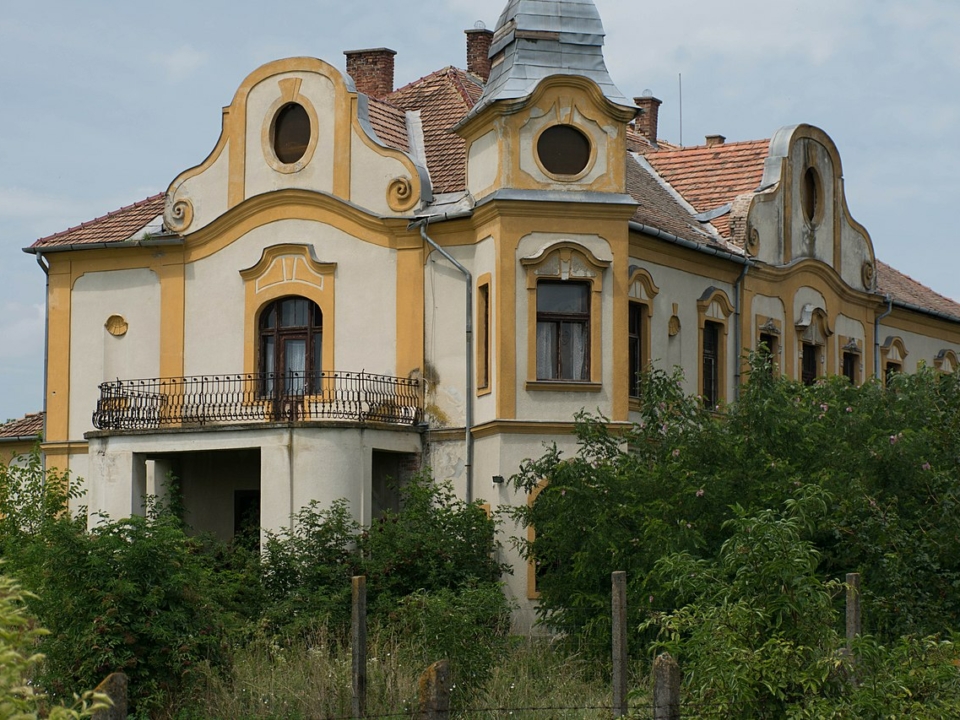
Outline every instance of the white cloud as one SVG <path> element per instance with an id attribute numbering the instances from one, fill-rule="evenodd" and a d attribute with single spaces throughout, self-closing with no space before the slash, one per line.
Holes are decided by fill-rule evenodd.
<path id="1" fill-rule="evenodd" d="M 207 62 L 207 54 L 187 45 L 183 45 L 168 52 L 154 53 L 151 57 L 152 62 L 162 68 L 165 73 L 167 83 L 177 83 L 186 79 Z"/>

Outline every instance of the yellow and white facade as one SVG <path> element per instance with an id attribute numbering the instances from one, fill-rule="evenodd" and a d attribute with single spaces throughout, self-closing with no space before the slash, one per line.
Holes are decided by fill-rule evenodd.
<path id="1" fill-rule="evenodd" d="M 630 140 L 637 111 L 603 73 L 563 64 L 536 78 L 522 70 L 532 47 L 600 34 L 599 18 L 585 30 L 563 14 L 566 3 L 530 3 L 556 17 L 539 27 L 522 0 L 510 0 L 491 42 L 492 73 L 472 110 L 450 121 L 463 145 L 463 187 L 456 193 L 433 194 L 439 164 L 416 113 L 377 106 L 345 75 L 322 59 L 292 58 L 263 65 L 244 81 L 223 113 L 223 134 L 206 160 L 180 174 L 153 205 L 136 207 L 155 225 L 112 242 L 54 236 L 32 246 L 49 270 L 45 460 L 83 480 L 89 511 L 117 517 L 142 512 L 144 496 L 163 492 L 163 476 L 177 475 L 191 525 L 229 539 L 252 511 L 263 529 L 278 530 L 305 504 L 345 498 L 364 523 L 393 502 L 387 482 L 422 466 L 453 482 L 460 495 L 498 507 L 527 501 L 495 478 L 509 477 L 547 441 L 573 453 L 572 418 L 581 409 L 601 412 L 613 423 L 628 423 L 641 400 L 634 389 L 634 372 L 649 364 L 683 368 L 688 389 L 717 404 L 735 399 L 745 353 L 766 342 L 783 374 L 797 379 L 848 373 L 858 383 L 891 370 L 912 371 L 922 362 L 953 371 L 960 351 L 960 308 L 943 298 L 926 307 L 921 287 L 886 268 L 895 291 L 886 292 L 868 232 L 853 220 L 845 202 L 839 152 L 825 132 L 807 125 L 784 128 L 769 142 L 761 183 L 728 199 L 729 234 L 721 234 L 658 171 L 655 148 L 640 154 Z M 525 566 L 512 557 L 516 570 L 507 587 L 522 602 L 530 597 Z M 407 143 L 382 140 L 389 124 Z M 470 350 L 467 344 L 467 282 L 470 290 Z M 280 316 L 308 313 L 285 326 Z"/>

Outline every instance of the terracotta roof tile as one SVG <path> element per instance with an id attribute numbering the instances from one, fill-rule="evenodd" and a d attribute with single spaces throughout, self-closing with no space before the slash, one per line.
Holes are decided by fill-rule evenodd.
<path id="1" fill-rule="evenodd" d="M 450 130 L 474 105 L 482 93 L 483 87 L 473 75 L 457 68 L 447 67 L 417 80 L 391 93 L 386 99 L 391 104 L 408 111 L 420 110 L 423 129 L 426 158 L 434 192 L 439 193 L 462 191 L 465 187 L 465 142 Z"/>
<path id="2" fill-rule="evenodd" d="M 160 193 L 77 226 L 37 240 L 29 247 L 34 248 L 105 243 L 116 243 L 125 241 L 163 213 L 164 205 L 164 193 Z"/>
<path id="3" fill-rule="evenodd" d="M 626 179 L 627 191 L 639 204 L 633 218 L 637 222 L 654 227 L 687 240 L 708 245 L 720 245 L 715 239 L 711 238 L 690 213 L 655 177 L 632 156 L 628 156 Z"/>
<path id="4" fill-rule="evenodd" d="M 763 176 L 764 161 L 769 152 L 769 139 L 676 149 L 667 149 L 644 153 L 650 163 L 663 178 L 699 212 L 706 212 L 732 202 L 739 195 L 756 190 Z M 723 236 L 730 237 L 729 216 L 725 215 L 714 219 L 712 223 Z"/>
<path id="5" fill-rule="evenodd" d="M 404 111 L 382 100 L 370 97 L 368 101 L 368 114 L 371 125 L 380 139 L 387 145 L 405 152 L 409 150 L 409 141 L 406 123 L 406 116 Z"/>
<path id="6" fill-rule="evenodd" d="M 880 293 L 891 296 L 896 301 L 902 302 L 928 310 L 948 315 L 960 322 L 960 304 L 939 294 L 905 274 L 878 260 L 876 264 L 877 268 L 877 288 Z"/>
<path id="7" fill-rule="evenodd" d="M 44 416 L 43 412 L 29 413 L 22 418 L 0 425 L 0 440 L 7 439 L 23 438 L 39 436 L 43 432 Z"/>
<path id="8" fill-rule="evenodd" d="M 656 146 L 644 135 L 638 132 L 633 125 L 627 125 L 626 138 L 627 149 L 632 152 L 637 152 L 645 155 L 649 153 L 656 152 L 663 150 L 678 150 L 682 148 L 658 138 Z"/>

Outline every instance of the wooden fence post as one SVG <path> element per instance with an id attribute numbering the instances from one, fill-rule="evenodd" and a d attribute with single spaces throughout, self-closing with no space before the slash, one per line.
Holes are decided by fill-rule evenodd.
<path id="1" fill-rule="evenodd" d="M 622 571 L 616 571 L 611 574 L 612 590 L 612 663 L 613 702 L 613 714 L 615 718 L 627 715 L 627 675 L 628 669 L 627 646 L 626 591 L 626 573 Z"/>
<path id="2" fill-rule="evenodd" d="M 681 676 L 679 666 L 669 653 L 663 653 L 655 658 L 653 670 L 654 679 L 653 696 L 653 720 L 680 720 L 680 692 Z"/>
<path id="3" fill-rule="evenodd" d="M 95 688 L 95 692 L 107 695 L 112 703 L 111 707 L 96 711 L 91 715 L 91 720 L 127 720 L 127 705 L 128 677 L 122 673 L 112 673 Z"/>
<path id="4" fill-rule="evenodd" d="M 848 654 L 852 657 L 853 639 L 861 634 L 861 622 L 860 573 L 847 573 L 846 578 L 847 587 L 846 592 L 846 646 Z"/>
<path id="5" fill-rule="evenodd" d="M 441 660 L 432 664 L 421 676 L 419 682 L 419 720 L 448 720 L 449 716 L 451 681 L 448 660 Z"/>
<path id="6" fill-rule="evenodd" d="M 365 576 L 353 576 L 352 581 L 352 631 L 351 635 L 352 657 L 352 718 L 365 718 L 366 706 L 366 693 L 367 667 L 366 663 L 367 649 L 366 614 L 366 595 Z"/>

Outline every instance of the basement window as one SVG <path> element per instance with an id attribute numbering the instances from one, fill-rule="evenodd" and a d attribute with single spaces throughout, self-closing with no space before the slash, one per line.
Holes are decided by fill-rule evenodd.
<path id="1" fill-rule="evenodd" d="M 304 155 L 310 142 L 311 132 L 310 117 L 302 105 L 295 103 L 288 103 L 279 110 L 274 121 L 273 145 L 275 154 L 280 162 L 286 164 L 297 163 Z"/>
<path id="2" fill-rule="evenodd" d="M 541 164 L 546 171 L 554 175 L 565 176 L 577 176 L 585 170 L 590 160 L 591 150 L 590 142 L 584 133 L 571 125 L 562 124 L 549 127 L 540 134 L 537 143 L 537 153 Z"/>

